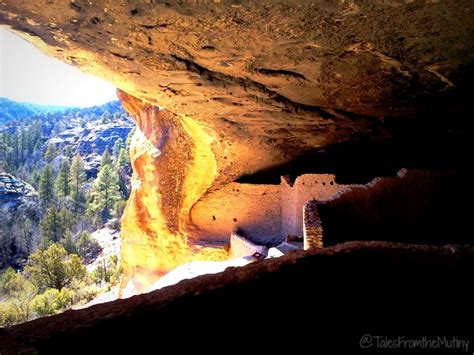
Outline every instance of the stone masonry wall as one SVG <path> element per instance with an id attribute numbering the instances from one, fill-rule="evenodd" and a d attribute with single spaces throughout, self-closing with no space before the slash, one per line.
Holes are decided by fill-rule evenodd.
<path id="1" fill-rule="evenodd" d="M 323 248 L 324 241 L 323 240 L 323 229 L 321 221 L 318 210 L 318 201 L 312 200 L 307 203 L 304 207 L 304 250 L 315 248 Z"/>
<path id="2" fill-rule="evenodd" d="M 343 191 L 348 189 L 352 185 L 338 185 L 335 180 L 335 175 L 329 174 L 307 174 L 298 177 L 293 184 L 288 178 L 282 178 L 281 188 L 282 222 L 282 229 L 281 233 L 284 238 L 289 235 L 296 235 L 302 237 L 304 233 L 303 228 L 303 207 L 311 200 L 324 201 Z"/>
<path id="3" fill-rule="evenodd" d="M 335 182 L 335 176 L 330 174 L 307 174 L 299 177 L 293 183 L 287 178 L 282 176 L 281 185 L 264 185 L 232 183 L 207 195 L 194 206 L 191 212 L 191 218 L 195 228 L 192 237 L 203 240 L 226 240 L 236 228 L 240 229 L 245 236 L 257 243 L 269 243 L 282 241 L 289 235 L 304 236 L 303 220 L 303 208 L 310 200 L 323 201 L 327 200 L 351 187 L 351 185 L 340 185 Z"/>
<path id="4" fill-rule="evenodd" d="M 230 258 L 237 258 L 249 256 L 254 255 L 257 253 L 263 256 L 267 256 L 268 250 L 265 246 L 257 245 L 253 243 L 244 237 L 240 235 L 236 232 L 231 234 L 230 241 Z"/>
<path id="5" fill-rule="evenodd" d="M 273 240 L 277 241 L 282 239 L 281 234 L 281 202 L 279 185 L 261 185 L 232 183 L 209 194 L 195 205 L 190 213 L 193 224 L 197 227 L 194 236 L 199 239 L 220 240 L 228 238 L 235 229 L 239 228 L 245 235 L 255 242 L 266 243 Z"/>
<path id="6" fill-rule="evenodd" d="M 191 212 L 191 220 L 195 227 L 190 237 L 203 240 L 227 240 L 233 231 L 238 228 L 247 237 L 256 243 L 268 244 L 282 241 L 289 235 L 304 236 L 304 207 L 312 200 L 323 203 L 334 198 L 356 186 L 369 188 L 381 179 L 375 179 L 366 185 L 341 185 L 336 183 L 334 174 L 306 174 L 298 177 L 293 183 L 286 177 L 282 177 L 280 185 L 266 185 L 231 183 L 220 189 L 208 194 L 202 199 L 196 203 Z"/>

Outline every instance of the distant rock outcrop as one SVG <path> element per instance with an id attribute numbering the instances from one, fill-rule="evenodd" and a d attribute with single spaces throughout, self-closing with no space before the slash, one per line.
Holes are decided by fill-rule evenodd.
<path id="1" fill-rule="evenodd" d="M 89 122 L 83 127 L 79 124 L 72 128 L 68 129 L 49 139 L 48 144 L 54 145 L 56 149 L 61 149 L 67 146 L 71 147 L 74 153 L 80 153 L 85 164 L 86 173 L 90 176 L 95 176 L 99 168 L 102 154 L 108 149 L 111 152 L 117 140 L 121 138 L 124 143 L 133 128 L 133 122 L 128 119 L 121 119 L 111 122 L 98 124 L 97 121 Z"/>
<path id="2" fill-rule="evenodd" d="M 3 173 L 0 173 L 0 210 L 8 210 L 13 209 L 26 202 L 35 202 L 38 198 L 38 194 L 34 188 L 30 185 L 23 181 L 18 179 L 11 175 Z"/>

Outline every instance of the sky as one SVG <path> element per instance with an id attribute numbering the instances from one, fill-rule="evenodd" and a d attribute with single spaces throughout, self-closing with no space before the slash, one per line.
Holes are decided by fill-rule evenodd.
<path id="1" fill-rule="evenodd" d="M 79 69 L 42 54 L 36 47 L 9 31 L 0 27 L 0 97 L 5 97 L 15 101 L 52 105 L 85 107 L 98 105 L 117 99 L 114 86 L 98 78 L 82 73 Z"/>

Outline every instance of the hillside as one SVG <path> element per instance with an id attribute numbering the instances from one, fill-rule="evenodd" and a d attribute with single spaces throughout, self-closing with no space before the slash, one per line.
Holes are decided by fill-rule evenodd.
<path id="1" fill-rule="evenodd" d="M 41 114 L 58 112 L 67 110 L 69 107 L 62 106 L 58 106 L 42 105 L 27 103 L 13 101 L 6 98 L 0 98 L 0 124 L 3 124 L 12 120 L 20 119 L 24 119 L 32 116 Z"/>
<path id="2" fill-rule="evenodd" d="M 84 264 L 88 267 L 93 290 L 85 296 L 81 294 L 74 298 L 74 303 L 87 302 L 103 289 L 107 290 L 111 282 L 109 271 L 104 276 L 93 274 L 98 265 L 116 268 L 118 255 L 117 246 L 119 233 L 117 221 L 121 216 L 125 202 L 128 197 L 131 171 L 128 155 L 129 138 L 133 129 L 133 123 L 117 100 L 103 105 L 86 108 L 69 108 L 54 112 L 40 113 L 34 110 L 35 106 L 2 99 L 0 103 L 0 112 L 7 112 L 0 121 L 0 279 L 4 278 L 4 271 L 11 267 L 18 271 L 22 270 L 32 255 L 51 246 L 69 255 L 78 254 Z M 13 316 L 14 322 L 22 320 L 17 313 L 2 310 Z M 12 117 L 11 112 L 20 118 L 6 120 L 5 117 Z M 0 307 L 11 307 L 10 303 L 0 303 Z M 0 324 L 5 324 L 6 320 L 2 318 L 0 309 Z M 113 243 L 113 252 L 107 251 Z M 0 300 L 2 292 L 8 294 L 0 288 Z M 16 299 L 11 294 L 8 299 Z"/>
<path id="3" fill-rule="evenodd" d="M 26 321 L 34 316 L 50 315 L 71 307 L 80 307 L 116 286 L 120 272 L 120 227 L 118 222 L 130 192 L 130 181 L 131 169 L 128 155 L 129 143 L 134 124 L 117 101 L 87 108 L 69 108 L 53 112 L 37 112 L 34 105 L 26 105 L 3 99 L 0 104 L 0 112 L 14 112 L 16 119 L 0 120 L 0 326 Z M 66 276 L 64 287 L 57 289 L 55 284 L 39 282 L 26 268 L 34 264 L 36 260 L 62 260 L 63 266 L 71 272 Z M 20 286 L 14 289 L 8 288 L 13 277 Z M 58 277 L 65 274 L 59 269 L 55 269 Z M 18 303 L 28 312 L 19 311 Z"/>

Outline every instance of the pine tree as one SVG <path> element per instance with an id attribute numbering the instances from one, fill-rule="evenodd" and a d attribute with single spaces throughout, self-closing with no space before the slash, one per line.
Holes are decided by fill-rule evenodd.
<path id="1" fill-rule="evenodd" d="M 58 175 L 55 184 L 57 196 L 65 197 L 69 195 L 71 190 L 70 187 L 69 174 L 70 176 L 70 167 L 67 161 L 65 161 L 62 165 Z"/>
<path id="2" fill-rule="evenodd" d="M 81 157 L 79 152 L 74 159 L 70 169 L 70 185 L 71 195 L 73 199 L 74 203 L 74 208 L 77 212 L 85 199 L 82 189 L 84 184 L 86 180 L 86 177 L 84 169 L 84 165 Z"/>
<path id="3" fill-rule="evenodd" d="M 59 213 L 55 207 L 50 207 L 47 211 L 41 222 L 41 228 L 43 239 L 44 244 L 47 245 L 51 243 L 55 243 L 59 242 L 62 237 L 62 232 L 63 232 L 61 224 L 61 219 Z"/>
<path id="4" fill-rule="evenodd" d="M 27 132 L 26 132 L 24 127 L 19 130 L 19 163 L 21 164 L 23 163 L 25 159 L 25 155 L 27 154 Z"/>
<path id="5" fill-rule="evenodd" d="M 32 141 L 33 151 L 37 149 L 36 148 L 37 146 L 42 144 L 42 133 L 41 122 L 37 121 L 36 120 L 33 124 L 31 131 L 32 131 L 31 137 Z"/>
<path id="6" fill-rule="evenodd" d="M 125 145 L 124 141 L 120 138 L 118 138 L 115 143 L 112 150 L 112 154 L 114 158 L 117 158 L 119 156 L 120 152 L 125 146 Z"/>
<path id="7" fill-rule="evenodd" d="M 42 146 L 41 140 L 38 140 L 35 144 L 34 149 L 33 147 L 33 152 L 39 152 L 41 150 Z"/>
<path id="8" fill-rule="evenodd" d="M 12 140 L 13 139 L 12 145 L 13 151 L 13 166 L 17 169 L 20 163 L 20 141 L 18 135 L 19 134 L 13 134 Z"/>
<path id="9" fill-rule="evenodd" d="M 59 216 L 61 231 L 60 229 L 61 237 L 62 239 L 66 234 L 70 233 L 72 227 L 75 223 L 76 222 L 74 216 L 74 215 L 71 211 L 66 208 L 62 208 L 62 209 L 58 211 L 58 218 Z"/>
<path id="10" fill-rule="evenodd" d="M 111 165 L 112 163 L 112 158 L 108 149 L 108 147 L 107 147 L 102 156 L 101 165 L 101 170 L 104 166 L 108 165 Z"/>
<path id="11" fill-rule="evenodd" d="M 56 154 L 56 149 L 54 145 L 49 143 L 46 152 L 44 153 L 44 157 L 48 163 L 49 162 L 50 162 L 55 158 Z"/>
<path id="12" fill-rule="evenodd" d="M 109 217 L 116 201 L 120 200 L 120 193 L 118 187 L 118 179 L 117 175 L 109 164 L 103 166 L 98 175 L 91 192 L 91 202 L 89 208 L 92 212 L 99 213 L 103 222 L 105 222 Z"/>
<path id="13" fill-rule="evenodd" d="M 28 182 L 30 182 L 33 187 L 38 190 L 39 188 L 39 181 L 41 177 L 42 172 L 35 166 L 35 167 L 32 173 L 31 172 L 31 177 Z"/>
<path id="14" fill-rule="evenodd" d="M 129 162 L 129 157 L 125 148 L 121 148 L 117 160 L 117 168 L 119 171 L 126 170 Z"/>
<path id="15" fill-rule="evenodd" d="M 50 207 L 47 211 L 41 222 L 41 229 L 44 243 L 47 245 L 51 243 L 57 243 L 61 241 L 70 231 L 74 223 L 74 217 L 72 213 L 68 210 L 64 208 L 59 210 L 55 207 Z"/>
<path id="16" fill-rule="evenodd" d="M 74 156 L 72 150 L 71 146 L 69 145 L 65 148 L 64 155 L 67 159 L 69 162 L 69 164 L 72 160 Z"/>
<path id="17" fill-rule="evenodd" d="M 43 205 L 47 206 L 53 201 L 54 197 L 54 188 L 52 172 L 51 168 L 48 164 L 43 170 L 40 178 L 39 185 L 39 192 Z"/>
<path id="18" fill-rule="evenodd" d="M 118 180 L 119 188 L 121 193 L 123 197 L 128 197 L 129 191 L 127 184 L 127 176 L 130 171 L 129 157 L 125 148 L 122 148 L 117 159 L 116 164 L 116 168 L 118 175 Z"/>

